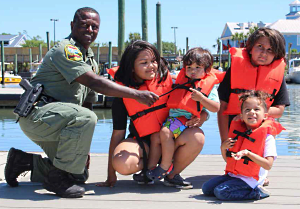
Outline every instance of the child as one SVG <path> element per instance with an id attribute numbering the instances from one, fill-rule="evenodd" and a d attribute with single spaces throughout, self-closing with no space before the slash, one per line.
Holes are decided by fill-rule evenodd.
<path id="1" fill-rule="evenodd" d="M 171 93 L 167 103 L 167 106 L 171 108 L 169 114 L 169 116 L 166 120 L 159 134 L 160 141 L 151 137 L 151 143 L 149 165 L 148 167 L 153 166 L 153 168 L 147 171 L 146 175 L 150 179 L 155 180 L 165 178 L 165 182 L 169 181 L 167 176 L 173 169 L 172 161 L 173 157 L 174 149 L 178 146 L 174 140 L 187 128 L 186 121 L 194 115 L 199 118 L 202 108 L 203 107 L 212 112 L 217 112 L 219 109 L 219 105 L 218 98 L 209 98 L 204 95 L 209 95 L 209 94 L 215 84 L 220 82 L 214 73 L 210 73 L 211 67 L 213 63 L 213 58 L 209 51 L 198 47 L 189 50 L 183 58 L 183 65 L 184 67 L 179 74 L 175 83 L 179 86 L 175 86 L 176 90 Z M 156 167 L 159 160 L 160 149 L 161 151 L 162 157 L 160 165 Z"/>
<path id="2" fill-rule="evenodd" d="M 290 105 L 286 84 L 284 78 L 285 62 L 284 58 L 286 53 L 285 48 L 285 41 L 283 36 L 276 30 L 268 28 L 259 28 L 247 39 L 246 48 L 231 48 L 230 51 L 232 58 L 231 67 L 227 71 L 223 81 L 220 84 L 218 90 L 220 101 L 220 110 L 218 113 L 218 123 L 221 141 L 222 142 L 228 139 L 228 130 L 231 121 L 235 116 L 240 114 L 240 110 L 238 106 L 238 98 L 240 94 L 245 92 L 248 90 L 259 90 L 267 93 L 272 96 L 266 100 L 268 108 L 268 113 L 270 117 L 276 118 L 280 118 L 282 115 L 285 107 Z M 266 180 L 266 186 L 268 183 Z"/>
<path id="3" fill-rule="evenodd" d="M 241 106 L 241 112 L 240 119 L 232 121 L 230 128 L 229 135 L 230 138 L 223 142 L 221 146 L 222 156 L 227 163 L 225 171 L 225 175 L 214 178 L 203 184 L 202 190 L 205 195 L 214 196 L 221 200 L 236 200 L 261 199 L 270 196 L 262 186 L 263 182 L 267 175 L 267 170 L 270 170 L 277 155 L 274 135 L 279 134 L 284 128 L 277 122 L 270 118 L 267 119 L 268 113 L 267 105 L 265 101 L 268 95 L 263 92 L 259 91 L 251 91 L 240 96 Z"/>

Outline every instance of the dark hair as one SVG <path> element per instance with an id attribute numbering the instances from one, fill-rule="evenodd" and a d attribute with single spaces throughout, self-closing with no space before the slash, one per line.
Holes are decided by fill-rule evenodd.
<path id="1" fill-rule="evenodd" d="M 99 13 L 94 9 L 90 7 L 82 7 L 84 8 L 79 8 L 75 13 L 73 19 L 73 23 L 77 22 L 78 20 L 81 16 L 83 12 L 87 12 L 99 14 L 97 15 L 100 17 Z"/>
<path id="2" fill-rule="evenodd" d="M 209 72 L 213 64 L 213 57 L 209 51 L 209 50 L 201 48 L 202 47 L 196 47 L 188 50 L 186 54 L 184 55 L 182 59 L 184 68 L 188 65 L 192 65 L 193 63 L 197 63 L 196 64 L 204 67 L 205 71 L 205 72 Z"/>
<path id="3" fill-rule="evenodd" d="M 250 90 L 250 91 L 243 93 L 239 98 L 240 103 L 241 101 L 241 111 L 242 111 L 244 103 L 247 99 L 252 98 L 256 98 L 260 103 L 266 112 L 268 111 L 267 104 L 266 105 L 266 100 L 269 96 L 270 95 L 262 91 Z"/>
<path id="4" fill-rule="evenodd" d="M 251 34 L 246 43 L 246 49 L 250 57 L 251 57 L 251 54 L 250 53 L 253 47 L 258 40 L 262 37 L 266 37 L 269 39 L 272 50 L 275 55 L 274 60 L 277 60 L 285 57 L 286 53 L 285 48 L 285 40 L 282 34 L 278 31 L 274 29 L 267 28 L 263 27 L 265 28 L 260 28 L 256 30 L 253 34 Z"/>
<path id="5" fill-rule="evenodd" d="M 157 74 L 155 79 L 159 79 L 159 83 L 164 80 L 166 79 L 168 70 L 166 69 L 168 68 L 162 68 L 160 62 L 161 58 L 159 53 L 157 49 L 151 44 L 145 41 L 139 40 L 137 40 L 128 45 L 123 54 L 120 61 L 119 68 L 116 73 L 115 76 L 115 80 L 120 82 L 124 84 L 126 86 L 137 87 L 138 85 L 134 78 L 134 63 L 141 51 L 147 50 L 151 51 L 153 53 L 156 63 L 157 61 L 158 67 Z"/>

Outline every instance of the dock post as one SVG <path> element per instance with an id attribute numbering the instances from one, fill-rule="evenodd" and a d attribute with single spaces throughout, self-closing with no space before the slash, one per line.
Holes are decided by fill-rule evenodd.
<path id="1" fill-rule="evenodd" d="M 50 49 L 50 43 L 49 32 L 46 32 L 47 42 L 47 51 L 51 50 Z"/>
<path id="2" fill-rule="evenodd" d="M 218 43 L 219 57 L 219 67 L 221 67 L 222 57 L 222 43 L 220 39 L 218 39 Z"/>
<path id="3" fill-rule="evenodd" d="M 120 61 L 122 54 L 124 50 L 124 46 L 125 28 L 125 0 L 118 0 L 118 62 Z"/>
<path id="4" fill-rule="evenodd" d="M 39 59 L 37 60 L 42 61 L 42 44 L 39 44 Z"/>
<path id="5" fill-rule="evenodd" d="M 112 61 L 112 43 L 110 40 L 109 45 L 108 60 L 108 69 L 112 68 L 111 67 Z M 111 78 L 110 74 L 108 74 L 108 78 L 110 79 Z"/>
<path id="6" fill-rule="evenodd" d="M 29 48 L 29 57 L 30 69 L 32 69 L 32 50 L 33 49 Z"/>
<path id="7" fill-rule="evenodd" d="M 99 69 L 100 57 L 100 43 L 98 43 L 97 50 L 97 63 Z"/>
<path id="8" fill-rule="evenodd" d="M 14 57 L 14 64 L 15 70 L 15 74 L 18 74 L 18 67 L 17 58 L 17 54 L 15 54 Z"/>
<path id="9" fill-rule="evenodd" d="M 4 53 L 4 41 L 1 41 L 1 67 L 2 79 L 1 84 L 3 85 L 5 84 L 5 80 L 4 73 L 5 69 L 4 58 L 5 58 Z"/>
<path id="10" fill-rule="evenodd" d="M 161 29 L 161 5 L 159 1 L 156 5 L 156 20 L 157 36 L 157 48 L 161 56 L 163 56 L 162 46 Z"/>
<path id="11" fill-rule="evenodd" d="M 187 36 L 186 39 L 186 53 L 189 49 L 189 41 Z"/>
<path id="12" fill-rule="evenodd" d="M 288 61 L 287 59 L 288 69 L 289 69 L 290 65 L 289 67 L 289 62 L 291 58 L 291 49 L 292 43 L 289 43 L 288 46 Z"/>
<path id="13" fill-rule="evenodd" d="M 141 9 L 142 15 L 141 13 L 142 19 L 142 40 L 147 41 L 148 41 L 148 27 L 147 12 L 147 0 L 141 0 Z"/>

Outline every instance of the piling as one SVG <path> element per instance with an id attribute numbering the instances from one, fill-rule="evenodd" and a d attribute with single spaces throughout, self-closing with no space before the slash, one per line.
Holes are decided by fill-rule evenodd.
<path id="1" fill-rule="evenodd" d="M 142 16 L 141 14 L 142 18 L 142 40 L 147 41 L 148 41 L 148 27 L 147 12 L 147 0 L 141 0 L 141 8 Z"/>
<path id="2" fill-rule="evenodd" d="M 124 50 L 124 46 L 125 28 L 125 0 L 119 0 L 118 3 L 118 20 L 119 18 L 118 25 L 118 61 L 120 61 L 122 54 Z"/>
<path id="3" fill-rule="evenodd" d="M 159 1 L 156 5 L 156 20 L 157 36 L 157 48 L 161 56 L 163 56 L 162 48 L 161 29 L 161 5 Z"/>

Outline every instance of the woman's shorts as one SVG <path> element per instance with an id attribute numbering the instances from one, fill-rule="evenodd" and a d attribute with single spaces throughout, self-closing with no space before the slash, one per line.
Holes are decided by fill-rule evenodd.
<path id="1" fill-rule="evenodd" d="M 174 139 L 175 139 L 180 136 L 183 131 L 188 127 L 184 125 L 186 123 L 187 119 L 183 116 L 179 117 L 176 117 L 178 118 L 172 117 L 168 117 L 164 123 L 163 122 L 163 127 L 167 127 L 174 135 Z"/>

